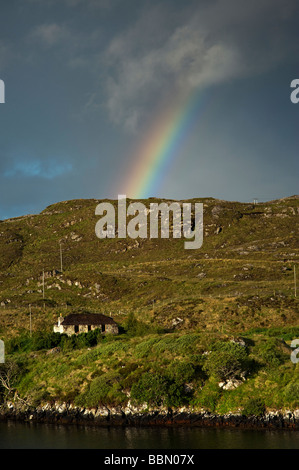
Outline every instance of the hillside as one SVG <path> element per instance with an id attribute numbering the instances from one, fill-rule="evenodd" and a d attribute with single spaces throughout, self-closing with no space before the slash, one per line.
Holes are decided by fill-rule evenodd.
<path id="1" fill-rule="evenodd" d="M 42 324 L 49 327 L 61 311 L 83 308 L 94 312 L 111 313 L 116 320 L 120 320 L 131 311 L 145 321 L 151 321 L 168 328 L 180 318 L 180 328 L 198 328 L 219 329 L 219 325 L 227 331 L 241 330 L 252 327 L 291 325 L 297 322 L 294 293 L 294 267 L 299 257 L 298 231 L 299 219 L 299 197 L 292 197 L 256 205 L 216 200 L 211 198 L 198 200 L 204 203 L 204 244 L 199 250 L 184 250 L 183 239 L 98 239 L 95 235 L 95 225 L 98 219 L 94 212 L 98 201 L 92 200 L 77 200 L 62 202 L 48 207 L 40 214 L 21 217 L 0 222 L 0 275 L 1 335 L 11 335 L 20 327 L 28 326 L 29 303 L 32 310 L 32 327 L 37 328 Z M 60 243 L 62 251 L 63 272 L 61 272 Z M 43 269 L 45 274 L 45 292 L 43 297 Z"/>
<path id="2" fill-rule="evenodd" d="M 176 391 L 167 402 L 173 405 L 186 402 L 224 412 L 245 404 L 249 396 L 261 400 L 266 407 L 299 407 L 298 367 L 290 361 L 290 340 L 299 337 L 298 299 L 295 295 L 294 266 L 298 268 L 299 250 L 298 236 L 299 214 L 299 196 L 256 204 L 223 201 L 210 198 L 198 199 L 187 202 L 204 202 L 204 245 L 199 250 L 184 250 L 184 239 L 98 239 L 95 234 L 97 200 L 77 200 L 61 202 L 48 207 L 39 214 L 0 221 L 0 337 L 6 341 L 8 357 L 22 365 L 22 373 L 15 382 L 18 393 L 36 404 L 46 400 L 75 401 L 81 406 L 94 406 L 98 403 L 120 404 L 127 400 L 132 388 L 137 401 L 152 401 L 141 392 L 150 388 L 146 373 L 152 373 L 153 388 L 162 387 L 161 397 L 171 383 Z M 81 310 L 111 315 L 124 331 L 116 338 L 84 340 L 79 344 L 54 340 L 51 333 L 58 316 Z M 206 355 L 213 352 L 236 358 L 237 364 L 227 376 L 219 371 L 219 364 L 208 360 Z M 217 384 L 238 377 L 237 390 L 226 391 Z M 52 356 L 46 351 L 59 343 L 61 351 Z M 179 391 L 189 383 L 192 399 Z M 239 343 L 246 346 L 246 355 Z M 156 199 L 144 201 L 148 205 Z M 181 384 L 176 369 L 180 370 Z M 31 324 L 32 338 L 28 336 Z"/>

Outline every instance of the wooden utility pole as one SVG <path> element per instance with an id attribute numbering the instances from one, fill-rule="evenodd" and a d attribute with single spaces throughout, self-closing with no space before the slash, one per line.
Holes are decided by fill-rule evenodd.
<path id="1" fill-rule="evenodd" d="M 296 267 L 294 264 L 294 294 L 296 298 Z"/>
<path id="2" fill-rule="evenodd" d="M 43 300 L 45 297 L 45 280 L 44 269 L 43 271 L 43 276 L 42 280 L 43 284 Z"/>
<path id="3" fill-rule="evenodd" d="M 60 242 L 59 246 L 60 244 L 60 261 L 61 269 L 61 273 L 63 272 L 63 268 L 62 255 L 62 246 Z"/>
<path id="4" fill-rule="evenodd" d="M 31 304 L 29 304 L 29 308 L 30 322 L 30 338 L 32 335 L 32 317 L 31 308 Z"/>

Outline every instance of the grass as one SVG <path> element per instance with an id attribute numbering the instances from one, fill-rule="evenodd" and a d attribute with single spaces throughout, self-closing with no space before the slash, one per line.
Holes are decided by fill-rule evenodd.
<path id="1" fill-rule="evenodd" d="M 104 339 L 92 348 L 84 347 L 48 354 L 46 349 L 28 352 L 15 352 L 9 355 L 7 360 L 17 362 L 20 366 L 20 372 L 14 387 L 23 398 L 37 405 L 49 401 L 69 401 L 81 406 L 89 407 L 101 404 L 114 405 L 125 404 L 128 400 L 128 392 L 133 391 L 132 398 L 138 403 L 157 397 L 157 386 L 161 386 L 162 403 L 178 403 L 221 413 L 244 410 L 246 414 L 250 408 L 249 398 L 269 409 L 294 409 L 299 407 L 299 366 L 290 361 L 290 351 L 282 341 L 270 336 L 258 334 L 254 339 L 248 340 L 248 345 L 242 356 L 242 362 L 246 375 L 246 380 L 236 389 L 227 391 L 219 387 L 219 378 L 214 375 L 213 363 L 209 351 L 217 351 L 217 344 L 233 345 L 227 337 L 194 333 L 162 333 L 133 337 L 123 334 L 116 340 Z M 152 383 L 143 377 L 157 377 Z M 191 389 L 186 394 L 185 383 Z"/>
<path id="2" fill-rule="evenodd" d="M 111 403 L 125 403 L 127 394 L 146 372 L 157 374 L 157 383 L 164 385 L 164 378 L 177 399 L 182 391 L 169 375 L 173 364 L 186 369 L 185 364 L 194 365 L 194 374 L 190 379 L 192 393 L 184 398 L 189 404 L 223 412 L 263 405 L 270 407 L 298 407 L 298 366 L 290 362 L 290 341 L 299 337 L 298 314 L 298 297 L 294 296 L 294 265 L 298 265 L 298 220 L 299 198 L 291 198 L 255 205 L 204 198 L 204 244 L 200 250 L 184 250 L 183 240 L 145 239 L 141 240 L 117 239 L 98 240 L 94 235 L 96 200 L 77 200 L 53 204 L 40 214 L 0 222 L 0 337 L 6 342 L 24 340 L 28 348 L 11 351 L 9 358 L 22 364 L 22 372 L 16 385 L 20 394 L 36 403 L 48 400 L 69 400 L 87 404 L 98 398 Z M 33 338 L 42 331 L 49 335 L 58 316 L 82 309 L 111 315 L 125 329 L 133 313 L 139 327 L 93 345 L 65 343 L 60 354 L 47 354 L 48 347 L 39 349 L 28 340 L 30 324 L 29 305 L 31 305 L 31 325 Z M 218 341 L 228 341 L 235 337 L 243 337 L 249 344 L 248 355 L 255 365 L 243 384 L 234 390 L 227 391 L 220 388 L 213 374 L 204 369 L 207 354 Z M 59 242 L 63 247 L 63 273 L 60 269 Z M 42 293 L 41 276 L 43 269 L 46 274 L 44 299 Z M 246 403 L 251 395 L 257 402 Z M 217 227 L 223 227 L 217 235 Z"/>

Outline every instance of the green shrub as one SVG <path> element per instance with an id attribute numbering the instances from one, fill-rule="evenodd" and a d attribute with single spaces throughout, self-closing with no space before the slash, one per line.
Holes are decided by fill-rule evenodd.
<path id="1" fill-rule="evenodd" d="M 119 370 L 119 374 L 122 376 L 126 377 L 137 369 L 138 369 L 138 363 L 132 362 L 125 365 Z"/>
<path id="2" fill-rule="evenodd" d="M 168 383 L 166 379 L 160 374 L 153 374 L 149 372 L 145 372 L 142 376 L 137 383 L 134 383 L 131 389 L 131 397 L 139 403 L 145 402 L 149 405 L 154 406 L 158 406 L 162 405 L 165 401 L 167 395 Z"/>
<path id="3" fill-rule="evenodd" d="M 111 386 L 108 382 L 105 376 L 101 376 L 94 379 L 91 384 L 90 387 L 89 391 L 86 397 L 86 404 L 88 407 L 92 407 L 97 405 L 100 403 L 105 403 L 107 400 L 107 396 L 110 392 Z"/>
<path id="4" fill-rule="evenodd" d="M 59 345 L 61 341 L 61 336 L 59 333 L 38 331 L 39 332 L 34 332 L 31 336 L 28 332 L 22 333 L 18 336 L 9 340 L 6 345 L 7 351 L 8 353 L 21 352 L 27 352 L 53 348 Z"/>
<path id="5" fill-rule="evenodd" d="M 75 398 L 75 404 L 78 406 L 84 406 L 88 408 L 95 407 L 101 405 L 116 405 L 121 403 L 125 401 L 126 397 L 121 391 L 119 383 L 120 378 L 118 374 L 114 373 L 108 373 L 95 377 L 93 381 L 91 382 L 88 390 Z"/>
<path id="6" fill-rule="evenodd" d="M 69 336 L 66 335 L 61 335 L 61 339 L 60 346 L 64 353 L 65 352 L 66 352 L 74 350 L 76 347 L 76 340 L 74 336 L 67 337 Z"/>
<path id="7" fill-rule="evenodd" d="M 245 346 L 230 342 L 216 342 L 212 350 L 209 354 L 203 367 L 203 370 L 206 371 L 209 376 L 212 376 L 220 380 L 226 380 L 230 378 L 238 376 L 242 373 L 249 371 L 250 367 L 250 363 Z"/>
<path id="8" fill-rule="evenodd" d="M 258 356 L 261 361 L 267 366 L 271 368 L 277 367 L 284 363 L 285 359 L 284 355 L 280 349 L 281 343 L 280 341 L 274 338 L 270 338 L 258 345 Z"/>
<path id="9" fill-rule="evenodd" d="M 93 347 L 100 343 L 103 340 L 101 331 L 100 329 L 96 329 L 86 333 L 82 333 L 75 335 L 68 336 L 63 334 L 59 336 L 61 337 L 60 341 L 60 345 L 63 351 L 70 351 L 76 349 L 81 349 L 89 347 Z"/>
<path id="10" fill-rule="evenodd" d="M 96 346 L 102 339 L 102 334 L 100 329 L 96 329 L 87 333 L 83 333 L 76 335 L 68 336 L 64 334 L 44 331 L 39 331 L 35 332 L 31 335 L 27 332 L 22 333 L 18 336 L 9 340 L 6 345 L 7 353 L 36 351 L 46 349 L 50 349 L 59 346 L 65 351 L 70 351 L 74 349 L 78 349 Z"/>
<path id="11" fill-rule="evenodd" d="M 243 409 L 242 414 L 245 416 L 262 416 L 265 412 L 265 405 L 261 398 L 249 398 L 246 403 Z"/>
<path id="12" fill-rule="evenodd" d="M 187 362 L 183 362 L 175 361 L 171 363 L 170 364 L 168 368 L 167 367 L 166 373 L 169 379 L 177 382 L 182 384 L 190 382 L 195 376 L 196 370 L 192 363 Z"/>
<path id="13" fill-rule="evenodd" d="M 138 382 L 134 383 L 131 389 L 131 397 L 138 403 L 146 403 L 150 406 L 159 406 L 161 405 L 173 407 L 178 407 L 188 402 L 190 398 L 189 394 L 185 392 L 184 384 L 181 379 L 176 378 L 172 380 L 159 373 L 146 372 L 139 378 Z"/>
<path id="14" fill-rule="evenodd" d="M 167 393 L 166 400 L 166 405 L 170 407 L 179 407 L 189 402 L 191 397 L 191 394 L 186 392 L 184 385 L 181 381 L 172 381 L 174 382 L 170 382 Z"/>
<path id="15" fill-rule="evenodd" d="M 296 407 L 297 406 L 299 405 L 299 383 L 290 382 L 286 387 L 284 391 L 284 395 L 288 402 L 294 402 Z"/>
<path id="16" fill-rule="evenodd" d="M 137 383 L 140 378 L 144 373 L 144 372 L 145 371 L 140 368 L 133 372 L 132 372 L 121 381 L 121 385 L 123 388 L 124 389 L 131 389 L 134 384 Z"/>
<path id="17" fill-rule="evenodd" d="M 213 412 L 216 410 L 217 406 L 222 394 L 222 391 L 218 385 L 219 384 L 212 381 L 207 381 L 201 390 L 197 391 L 196 395 L 191 403 L 196 406 L 199 406 Z"/>
<path id="18" fill-rule="evenodd" d="M 50 332 L 52 333 L 44 332 L 38 332 L 32 335 L 32 337 L 30 347 L 31 350 L 34 351 L 45 349 L 50 349 L 56 347 L 60 344 L 61 339 L 61 335 L 58 333 Z"/>
<path id="19" fill-rule="evenodd" d="M 5 347 L 6 351 L 6 353 L 11 354 L 15 352 L 22 352 L 30 350 L 31 343 L 31 339 L 29 334 L 27 333 L 22 333 L 17 337 L 11 338 L 10 340 L 6 341 Z"/>

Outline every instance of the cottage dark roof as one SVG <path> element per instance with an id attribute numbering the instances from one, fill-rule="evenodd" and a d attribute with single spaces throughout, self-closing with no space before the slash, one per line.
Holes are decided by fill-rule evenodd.
<path id="1" fill-rule="evenodd" d="M 66 317 L 65 318 L 61 324 L 64 325 L 97 325 L 112 324 L 116 324 L 116 323 L 112 318 L 102 314 L 87 313 L 83 313 L 81 314 L 71 314 Z"/>

